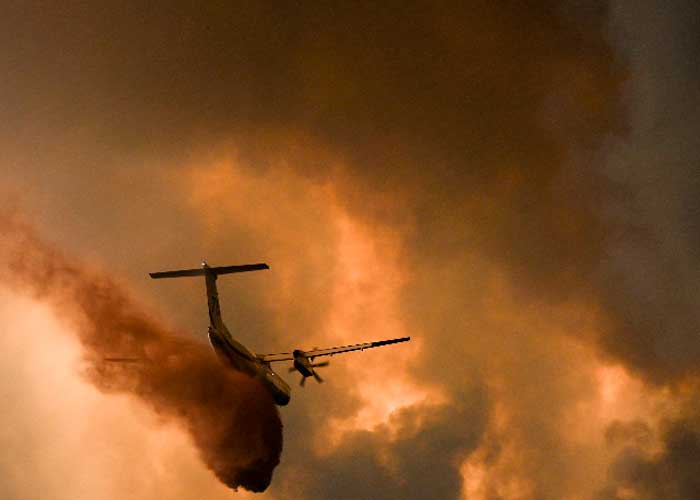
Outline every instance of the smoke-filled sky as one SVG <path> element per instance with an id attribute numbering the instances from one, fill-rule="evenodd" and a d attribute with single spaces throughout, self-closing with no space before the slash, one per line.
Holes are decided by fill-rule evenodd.
<path id="1" fill-rule="evenodd" d="M 307 499 L 700 499 L 700 185 L 700 8 L 690 0 L 634 2 L 557 2 L 353 2 L 268 5 L 256 2 L 149 2 L 147 6 L 117 2 L 6 2 L 0 21 L 0 251 L 5 265 L 0 274 L 0 395 L 0 497 L 10 499 L 290 498 Z M 244 475 L 258 459 L 275 467 L 279 423 L 252 383 L 207 365 L 205 286 L 197 280 L 150 281 L 147 272 L 193 267 L 205 257 L 213 266 L 267 261 L 271 270 L 219 279 L 223 316 L 233 334 L 257 353 L 321 347 L 410 335 L 411 343 L 335 357 L 321 372 L 327 383 L 298 388 L 298 375 L 279 370 L 293 388 L 291 404 L 279 410 L 284 435 L 282 452 L 268 489 L 259 495 L 225 486 L 259 489 L 266 481 Z M 151 359 L 157 367 L 105 368 L 101 355 L 130 356 L 114 345 Z"/>

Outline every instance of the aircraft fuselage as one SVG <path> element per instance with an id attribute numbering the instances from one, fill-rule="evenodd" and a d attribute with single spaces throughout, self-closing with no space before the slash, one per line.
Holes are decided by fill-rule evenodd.
<path id="1" fill-rule="evenodd" d="M 232 368 L 259 379 L 271 394 L 276 404 L 282 406 L 289 404 L 291 390 L 288 384 L 265 363 L 260 360 L 241 344 L 233 339 L 227 331 L 223 335 L 210 326 L 208 336 L 213 349 L 222 361 Z"/>

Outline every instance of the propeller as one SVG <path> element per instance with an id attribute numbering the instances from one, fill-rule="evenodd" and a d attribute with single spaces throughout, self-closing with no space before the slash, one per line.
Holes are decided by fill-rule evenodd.
<path id="1" fill-rule="evenodd" d="M 315 369 L 318 368 L 328 366 L 330 362 L 326 361 L 325 362 L 315 363 L 308 363 L 307 368 L 311 375 L 307 375 L 302 372 L 301 371 L 302 377 L 300 381 L 300 386 L 304 387 L 306 379 L 310 376 L 313 376 L 315 380 L 319 383 L 323 383 L 325 381 L 318 374 Z M 290 373 L 295 371 L 299 371 L 296 366 L 291 366 L 288 370 Z"/>
<path id="2" fill-rule="evenodd" d="M 312 364 L 311 367 L 314 368 L 324 367 L 329 365 L 328 361 L 324 362 L 318 363 Z M 312 372 L 313 376 L 318 383 L 323 383 L 324 381 L 318 374 L 314 369 Z"/>

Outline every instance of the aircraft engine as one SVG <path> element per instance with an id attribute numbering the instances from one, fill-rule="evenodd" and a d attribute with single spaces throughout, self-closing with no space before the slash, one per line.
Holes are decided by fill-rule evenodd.
<path id="1" fill-rule="evenodd" d="M 315 369 L 322 367 L 328 366 L 330 362 L 313 363 L 313 357 L 306 356 L 304 351 L 298 349 L 293 351 L 294 362 L 293 366 L 289 368 L 289 372 L 298 371 L 302 376 L 300 382 L 300 386 L 304 386 L 306 378 L 313 377 L 318 383 L 322 383 L 323 379 L 318 374 Z"/>

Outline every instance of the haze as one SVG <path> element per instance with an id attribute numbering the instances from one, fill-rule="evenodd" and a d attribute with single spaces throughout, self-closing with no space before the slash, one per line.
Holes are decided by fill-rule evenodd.
<path id="1" fill-rule="evenodd" d="M 508 2 L 297 4 L 151 2 L 137 8 L 117 2 L 8 3 L 0 19 L 0 155 L 2 220 L 21 220 L 28 233 L 12 224 L 0 224 L 1 249 L 14 248 L 29 234 L 69 267 L 104 277 L 159 329 L 180 334 L 188 346 L 205 342 L 207 318 L 202 284 L 194 281 L 155 286 L 147 272 L 191 267 L 204 258 L 212 265 L 267 262 L 272 270 L 219 281 L 224 318 L 233 334 L 253 350 L 266 353 L 411 335 L 408 344 L 335 358 L 322 374 L 328 383 L 294 387 L 290 406 L 280 410 L 285 442 L 269 488 L 258 499 L 700 499 L 699 367 L 700 171 L 697 4 L 680 0 L 661 2 Z M 0 394 L 0 497 L 10 499 L 245 498 L 254 494 L 229 489 L 209 471 L 193 430 L 177 415 L 159 410 L 132 391 L 112 393 L 84 372 L 91 353 L 78 322 L 56 302 L 61 286 L 24 285 L 9 265 L 0 274 Z"/>

